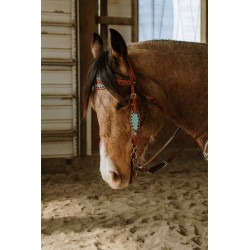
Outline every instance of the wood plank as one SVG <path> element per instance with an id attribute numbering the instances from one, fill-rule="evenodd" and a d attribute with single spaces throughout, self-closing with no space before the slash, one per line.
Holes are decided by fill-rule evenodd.
<path id="1" fill-rule="evenodd" d="M 98 23 L 102 24 L 111 25 L 133 25 L 133 20 L 134 22 L 133 18 L 117 17 L 101 16 L 96 16 L 96 21 L 97 25 Z"/>

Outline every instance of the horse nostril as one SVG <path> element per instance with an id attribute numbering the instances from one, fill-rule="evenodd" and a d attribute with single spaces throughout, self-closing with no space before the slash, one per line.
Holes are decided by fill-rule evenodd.
<path id="1" fill-rule="evenodd" d="M 110 171 L 108 172 L 110 172 L 112 181 L 117 182 L 121 181 L 121 176 L 118 172 Z"/>

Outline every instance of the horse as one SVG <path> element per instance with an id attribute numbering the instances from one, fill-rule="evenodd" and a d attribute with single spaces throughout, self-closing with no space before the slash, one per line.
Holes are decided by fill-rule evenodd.
<path id="1" fill-rule="evenodd" d="M 100 171 L 103 179 L 114 189 L 122 189 L 128 186 L 135 178 L 139 168 L 135 166 L 141 161 L 150 144 L 161 129 L 165 119 L 169 119 L 186 133 L 193 137 L 203 151 L 207 154 L 208 126 L 208 77 L 207 73 L 208 47 L 206 43 L 201 43 L 167 40 L 157 40 L 145 41 L 126 45 L 122 35 L 114 29 L 110 29 L 111 48 L 106 48 L 102 39 L 96 32 L 92 35 L 91 50 L 94 59 L 89 69 L 83 94 L 83 110 L 85 115 L 90 102 L 96 113 L 99 126 L 100 147 Z"/>

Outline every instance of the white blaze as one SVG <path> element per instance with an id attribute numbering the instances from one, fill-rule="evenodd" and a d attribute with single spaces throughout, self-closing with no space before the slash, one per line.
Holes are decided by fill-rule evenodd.
<path id="1" fill-rule="evenodd" d="M 107 156 L 105 145 L 102 143 L 101 142 L 100 149 L 100 170 L 102 177 L 112 188 L 116 189 L 120 189 L 124 188 L 128 186 L 129 180 L 125 181 L 116 181 L 112 179 L 113 175 L 112 171 L 113 172 L 117 173 L 118 171 L 111 158 Z"/>
<path id="2" fill-rule="evenodd" d="M 112 171 L 116 172 L 116 167 L 115 167 L 113 162 L 106 154 L 106 149 L 104 144 L 102 143 L 100 147 L 100 170 L 102 177 L 105 181 L 109 183 L 111 182 L 111 178 L 110 171 Z"/>

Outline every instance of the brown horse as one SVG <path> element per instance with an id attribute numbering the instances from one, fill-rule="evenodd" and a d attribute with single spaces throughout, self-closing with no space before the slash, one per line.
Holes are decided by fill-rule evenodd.
<path id="1" fill-rule="evenodd" d="M 105 49 L 101 37 L 94 32 L 91 48 L 94 59 L 89 71 L 87 81 L 84 90 L 84 112 L 86 112 L 90 98 L 92 107 L 96 111 L 100 130 L 100 169 L 103 179 L 114 189 L 126 188 L 136 172 L 131 167 L 131 159 L 136 148 L 136 161 L 143 156 L 149 143 L 161 128 L 165 118 L 170 119 L 183 130 L 195 139 L 202 149 L 207 140 L 208 112 L 207 61 L 207 44 L 199 43 L 163 40 L 156 40 L 136 43 L 127 47 L 122 36 L 116 31 L 110 28 L 111 36 L 111 49 Z"/>

